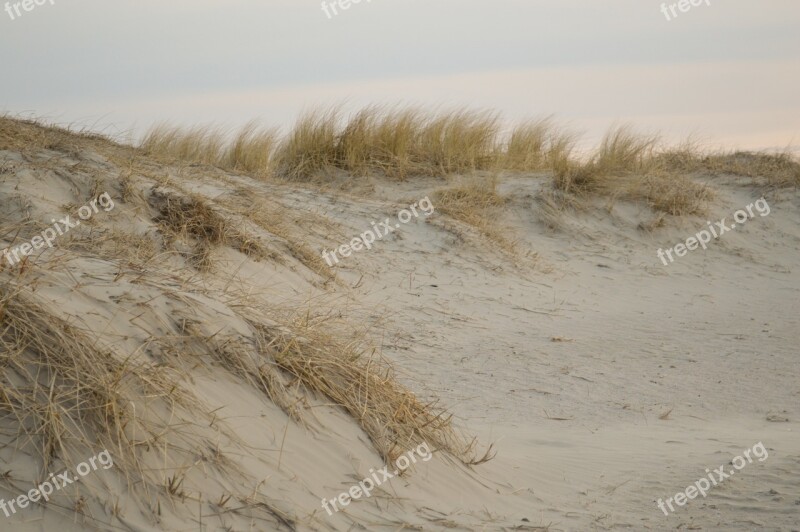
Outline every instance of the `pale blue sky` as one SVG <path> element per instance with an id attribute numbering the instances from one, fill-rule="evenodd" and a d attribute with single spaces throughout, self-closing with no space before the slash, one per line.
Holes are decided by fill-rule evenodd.
<path id="1" fill-rule="evenodd" d="M 234 126 L 256 117 L 268 124 L 285 125 L 305 107 L 342 101 L 354 106 L 369 102 L 403 102 L 433 105 L 467 105 L 500 110 L 508 120 L 553 113 L 592 140 L 614 121 L 624 121 L 677 138 L 693 132 L 713 143 L 754 147 L 775 147 L 800 142 L 800 7 L 799 0 L 710 0 L 667 22 L 658 0 L 405 0 L 365 0 L 329 20 L 321 9 L 321 0 L 55 0 L 13 19 L 0 10 L 0 49 L 3 53 L 0 111 L 92 126 L 113 133 L 141 130 L 159 119 L 185 124 L 213 122 Z"/>

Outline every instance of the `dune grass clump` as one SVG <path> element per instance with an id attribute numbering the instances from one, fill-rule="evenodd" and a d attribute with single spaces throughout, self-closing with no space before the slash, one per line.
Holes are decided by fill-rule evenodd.
<path id="1" fill-rule="evenodd" d="M 284 138 L 279 139 L 274 130 L 259 131 L 253 123 L 247 124 L 231 142 L 220 129 L 205 127 L 183 129 L 162 124 L 150 129 L 139 146 L 147 155 L 176 159 L 191 163 L 212 164 L 225 169 L 243 171 L 261 177 L 273 175 L 292 180 L 310 180 L 331 169 L 340 169 L 358 176 L 373 172 L 403 179 L 412 174 L 440 176 L 489 168 L 497 159 L 498 148 L 499 118 L 496 113 L 460 109 L 428 115 L 414 108 L 387 108 L 372 105 L 355 113 L 347 120 L 341 120 L 342 113 L 336 108 L 315 110 L 304 113 Z"/>
<path id="2" fill-rule="evenodd" d="M 169 368 L 152 362 L 145 357 L 126 354 L 64 319 L 60 309 L 37 297 L 31 288 L 17 281 L 7 281 L 0 286 L 0 409 L 3 426 L 12 421 L 17 430 L 16 443 L 29 451 L 36 450 L 44 471 L 53 471 L 57 460 L 70 467 L 85 458 L 89 449 L 107 448 L 113 456 L 116 470 L 128 479 L 129 489 L 139 488 L 156 492 L 163 488 L 154 472 L 146 470 L 134 450 L 169 441 L 172 448 L 179 449 L 179 440 L 165 437 L 170 428 L 161 421 L 191 412 L 195 422 L 202 423 L 206 413 L 197 408 L 196 401 L 177 384 L 183 377 Z M 158 412 L 153 417 L 147 412 Z"/>
<path id="3" fill-rule="evenodd" d="M 389 110 L 382 113 L 375 121 L 372 137 L 372 154 L 371 165 L 373 169 L 384 174 L 401 180 L 406 178 L 416 171 L 420 171 L 417 160 L 416 147 L 424 121 L 423 113 L 419 110 L 411 108 Z"/>
<path id="4" fill-rule="evenodd" d="M 596 169 L 602 173 L 645 172 L 652 167 L 653 157 L 658 140 L 657 136 L 643 136 L 635 134 L 629 126 L 620 126 L 611 129 L 604 137 L 598 151 L 591 161 Z"/>
<path id="5" fill-rule="evenodd" d="M 495 179 L 475 178 L 458 184 L 454 186 L 440 188 L 434 191 L 432 199 L 438 211 L 475 228 L 483 235 L 496 243 L 505 251 L 513 252 L 514 244 L 508 237 L 506 233 L 497 223 L 497 218 L 502 207 L 506 204 L 507 200 L 497 192 L 497 183 Z"/>
<path id="6" fill-rule="evenodd" d="M 273 129 L 268 130 L 260 129 L 255 122 L 249 122 L 235 136 L 225 151 L 222 158 L 219 162 L 218 166 L 262 178 L 269 176 L 273 170 L 274 154 L 278 141 L 277 131 Z"/>
<path id="7" fill-rule="evenodd" d="M 262 246 L 240 230 L 234 227 L 202 198 L 197 196 L 179 194 L 154 188 L 149 199 L 150 204 L 157 209 L 159 214 L 154 221 L 161 226 L 167 245 L 179 239 L 193 244 L 193 252 L 188 255 L 188 260 L 201 271 L 207 271 L 211 266 L 211 254 L 214 248 L 221 245 L 229 246 L 249 256 L 260 258 L 268 255 Z"/>
<path id="8" fill-rule="evenodd" d="M 467 441 L 452 427 L 452 416 L 434 403 L 423 403 L 411 392 L 398 382 L 390 366 L 361 351 L 350 342 L 343 343 L 305 321 L 294 325 L 295 331 L 288 335 L 285 330 L 251 323 L 257 333 L 259 352 L 272 359 L 285 371 L 306 389 L 321 394 L 352 416 L 366 433 L 386 463 L 392 463 L 407 450 L 424 442 L 466 464 L 479 464 L 492 458 L 491 447 L 480 457 L 475 454 L 475 440 Z"/>
<path id="9" fill-rule="evenodd" d="M 627 126 L 619 126 L 611 129 L 603 138 L 597 150 L 584 162 L 576 161 L 572 156 L 572 149 L 567 145 L 553 162 L 554 176 L 554 185 L 562 191 L 580 193 L 589 192 L 601 188 L 611 179 L 636 173 L 643 174 L 653 168 L 653 157 L 658 137 L 637 135 Z"/>
<path id="10" fill-rule="evenodd" d="M 726 175 L 748 177 L 775 186 L 800 186 L 800 160 L 787 149 L 781 152 L 761 152 L 743 151 L 708 153 L 703 151 L 697 142 L 689 140 L 676 147 L 661 151 L 655 158 L 660 167 L 676 172 L 716 176 Z"/>
<path id="11" fill-rule="evenodd" d="M 787 151 L 776 153 L 763 153 L 739 151 L 733 153 L 708 155 L 699 160 L 699 170 L 718 175 L 724 174 L 766 179 L 768 184 L 778 186 L 800 186 L 800 161 Z"/>
<path id="12" fill-rule="evenodd" d="M 223 129 L 206 126 L 197 126 L 186 129 L 166 124 L 159 124 L 150 129 L 140 143 L 140 147 L 147 155 L 164 159 L 178 160 L 186 163 L 211 165 L 230 170 L 244 172 L 257 177 L 267 177 L 272 171 L 273 158 L 277 139 L 277 131 L 260 129 L 255 122 L 249 122 L 231 138 Z"/>
<path id="13" fill-rule="evenodd" d="M 376 145 L 377 130 L 380 119 L 380 110 L 376 107 L 372 106 L 359 111 L 348 120 L 334 142 L 336 154 L 333 161 L 328 163 L 337 166 L 355 175 L 364 175 L 377 166 L 381 158 Z"/>
<path id="14" fill-rule="evenodd" d="M 310 112 L 302 116 L 278 149 L 279 174 L 292 179 L 310 179 L 327 168 L 338 168 L 360 176 L 368 172 L 378 172 L 403 178 L 412 173 L 439 176 L 487 168 L 494 161 L 499 123 L 497 115 L 493 113 L 458 110 L 427 116 L 415 109 L 388 110 L 373 106 L 361 110 L 344 122 L 339 119 L 340 114 L 336 109 Z"/>
<path id="15" fill-rule="evenodd" d="M 657 211 L 674 215 L 700 214 L 712 196 L 710 189 L 689 178 L 694 175 L 724 175 L 745 176 L 775 186 L 800 186 L 800 161 L 789 153 L 704 153 L 697 142 L 687 141 L 673 148 L 662 149 L 656 135 L 639 135 L 626 125 L 610 128 L 594 151 L 587 154 L 578 153 L 576 135 L 556 127 L 551 118 L 525 121 L 511 128 L 507 136 L 503 136 L 499 117 L 496 113 L 463 109 L 429 112 L 413 107 L 393 107 L 372 105 L 347 116 L 337 107 L 306 112 L 285 137 L 279 138 L 273 130 L 259 130 L 249 123 L 229 145 L 222 142 L 219 130 L 195 128 L 184 131 L 164 126 L 155 127 L 142 142 L 145 151 L 154 154 L 169 154 L 182 160 L 208 163 L 260 177 L 276 177 L 296 181 L 323 180 L 336 170 L 353 177 L 380 175 L 403 180 L 413 176 L 441 177 L 474 174 L 480 171 L 551 172 L 554 190 L 579 197 L 601 195 L 645 202 Z M 474 222 L 479 218 L 461 213 L 462 220 L 466 216 Z"/>
<path id="16" fill-rule="evenodd" d="M 704 214 L 709 203 L 715 196 L 712 189 L 705 185 L 691 180 L 685 176 L 673 173 L 655 172 L 644 177 L 637 182 L 629 183 L 626 195 L 628 199 L 644 201 L 655 211 L 675 216 L 694 215 L 700 215 Z"/>
<path id="17" fill-rule="evenodd" d="M 150 129 L 143 139 L 140 146 L 147 155 L 157 157 L 174 159 L 188 163 L 195 163 L 213 165 L 219 164 L 223 158 L 226 142 L 225 135 L 220 129 L 207 126 L 196 126 L 186 129 L 162 123 L 157 125 Z"/>
<path id="18" fill-rule="evenodd" d="M 676 216 L 702 214 L 714 194 L 708 186 L 690 180 L 686 175 L 696 163 L 696 145 L 685 144 L 677 149 L 664 152 L 658 150 L 658 138 L 651 135 L 647 136 L 637 135 L 627 126 L 619 126 L 611 129 L 604 137 L 598 149 L 585 160 L 580 161 L 573 157 L 571 146 L 567 146 L 553 161 L 554 188 L 560 192 L 580 196 L 595 194 L 645 202 L 655 211 Z"/>
<path id="19" fill-rule="evenodd" d="M 514 127 L 511 132 L 504 150 L 500 155 L 498 165 L 505 170 L 527 172 L 548 170 L 570 157 L 575 143 L 575 136 L 556 127 L 550 117 L 541 119 L 526 121 Z"/>
<path id="20" fill-rule="evenodd" d="M 308 112 L 301 116 L 286 138 L 281 142 L 276 154 L 276 162 L 278 173 L 291 180 L 300 180 L 309 179 L 317 175 L 320 171 L 337 166 L 339 152 L 337 148 L 339 133 L 339 115 L 336 109 Z"/>
<path id="21" fill-rule="evenodd" d="M 429 119 L 422 128 L 415 144 L 415 152 L 416 158 L 429 174 L 442 176 L 450 174 L 461 173 L 490 168 L 495 160 L 497 149 L 497 138 L 499 131 L 499 119 L 496 113 L 476 111 L 462 110 L 442 113 Z"/>

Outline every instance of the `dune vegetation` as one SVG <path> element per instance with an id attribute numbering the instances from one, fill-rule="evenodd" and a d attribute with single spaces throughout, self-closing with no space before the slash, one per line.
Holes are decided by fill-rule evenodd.
<path id="1" fill-rule="evenodd" d="M 171 158 L 191 163 L 204 163 L 266 177 L 305 180 L 320 178 L 325 171 L 339 169 L 354 175 L 377 173 L 402 179 L 417 176 L 441 177 L 477 171 L 552 172 L 555 187 L 580 192 L 603 189 L 605 180 L 630 174 L 686 173 L 727 174 L 763 178 L 773 185 L 800 185 L 800 162 L 788 153 L 730 152 L 704 153 L 697 143 L 686 142 L 676 147 L 664 145 L 657 135 L 636 134 L 629 126 L 613 126 L 593 152 L 577 154 L 580 135 L 558 126 L 552 117 L 526 121 L 505 129 L 498 113 L 463 109 L 429 112 L 416 108 L 370 106 L 348 115 L 338 107 L 305 112 L 286 135 L 280 136 L 275 129 L 261 129 L 252 121 L 234 135 L 214 126 L 182 129 L 163 124 L 156 125 L 141 139 L 140 148 L 150 155 Z"/>
<path id="2" fill-rule="evenodd" d="M 231 197 L 210 197 L 191 188 L 193 182 L 141 155 L 140 151 L 96 136 L 0 117 L 0 149 L 14 155 L 0 166 L 5 176 L 0 187 L 0 248 L 34 238 L 55 208 L 73 213 L 74 202 L 64 204 L 34 196 L 43 179 L 80 204 L 107 190 L 119 202 L 114 212 L 86 222 L 62 237 L 57 247 L 12 267 L 0 258 L 0 451 L 18 449 L 35 461 L 38 472 L 72 467 L 98 445 L 109 449 L 126 491 L 158 521 L 167 504 L 212 502 L 217 512 L 255 516 L 292 531 L 297 527 L 297 511 L 232 480 L 248 474 L 227 457 L 246 447 L 230 424 L 206 403 L 204 377 L 218 370 L 255 396 L 267 399 L 276 409 L 267 420 L 278 427 L 280 413 L 305 430 L 320 430 L 315 415 L 327 408 L 338 408 L 364 435 L 379 456 L 389 463 L 420 442 L 462 464 L 476 464 L 491 458 L 491 449 L 478 452 L 475 442 L 456 429 L 447 410 L 430 401 L 422 401 L 397 379 L 392 365 L 350 329 L 344 338 L 323 311 L 311 311 L 311 302 L 274 303 L 272 292 L 215 281 L 227 273 L 219 258 L 233 252 L 255 270 L 276 263 L 289 272 L 304 271 L 314 283 L 331 275 L 301 236 L 286 207 L 279 208 L 243 185 L 231 186 Z M 158 156 L 217 165 L 260 176 L 269 167 L 273 134 L 250 125 L 226 144 L 217 131 L 196 128 L 186 132 L 162 126 L 150 132 L 148 149 Z M 80 501 L 96 500 L 101 489 L 89 495 L 86 491 L 64 492 L 65 515 L 125 514 L 120 507 L 103 510 Z M 36 472 L 20 478 L 10 471 L 0 479 L 12 492 L 37 481 Z M 64 157 L 79 157 L 83 165 L 65 170 L 58 166 Z M 91 292 L 98 279 L 114 289 Z M 92 306 L 89 320 L 79 308 L 89 300 Z"/>
<path id="3" fill-rule="evenodd" d="M 296 214 L 308 197 L 287 184 L 324 184 L 327 179 L 414 181 L 429 189 L 438 214 L 469 226 L 504 249 L 513 250 L 516 242 L 496 222 L 512 201 L 526 201 L 503 193 L 503 185 L 514 180 L 542 179 L 540 206 L 555 221 L 558 209 L 577 208 L 594 197 L 646 203 L 658 216 L 701 214 L 713 197 L 713 177 L 734 177 L 769 187 L 800 186 L 800 163 L 788 153 L 705 153 L 694 143 L 666 147 L 655 135 L 642 135 L 623 125 L 612 128 L 593 151 L 579 151 L 579 136 L 558 126 L 552 118 L 528 121 L 506 129 L 497 113 L 462 109 L 446 112 L 371 106 L 348 116 L 336 108 L 304 114 L 286 135 L 252 122 L 233 134 L 213 126 L 183 129 L 163 124 L 150 129 L 138 147 L 124 146 L 102 137 L 0 117 L 0 149 L 10 154 L 0 169 L 5 175 L 0 230 L 4 244 L 32 239 L 59 204 L 65 213 L 108 190 L 121 204 L 113 214 L 84 224 L 39 258 L 10 268 L 0 261 L 0 420 L 5 448 L 24 448 L 43 471 L 73 464 L 87 455 L 90 444 L 108 447 L 129 490 L 155 516 L 161 516 L 161 501 L 214 501 L 221 514 L 226 504 L 267 513 L 265 518 L 292 530 L 304 516 L 227 478 L 244 473 L 230 464 L 238 446 L 236 431 L 202 400 L 209 373 L 221 382 L 230 377 L 276 408 L 269 419 L 277 427 L 283 415 L 304 428 L 315 424 L 314 410 L 335 407 L 353 423 L 387 464 L 421 441 L 461 464 L 479 464 L 492 456 L 455 428 L 447 409 L 416 397 L 362 334 L 331 325 L 335 315 L 298 296 L 292 307 L 257 282 L 275 273 L 264 265 L 280 264 L 286 285 L 308 274 L 309 286 L 326 288 L 337 277 L 320 259 L 319 248 L 330 240 L 329 227 L 310 210 Z M 249 285 L 237 286 L 223 267 L 232 256 L 247 268 Z M 269 196 L 278 189 L 293 189 L 281 205 Z M 209 470 L 220 480 L 210 492 L 203 492 Z M 81 308 L 91 302 L 92 318 L 83 321 Z M 4 478 L 14 491 L 21 479 Z M 38 191 L 53 189 L 51 200 Z"/>
<path id="4" fill-rule="evenodd" d="M 701 181 L 718 176 L 742 176 L 769 186 L 800 186 L 800 163 L 791 153 L 741 152 L 705 152 L 697 142 L 686 141 L 676 146 L 666 145 L 657 135 L 636 133 L 629 125 L 613 125 L 593 150 L 581 149 L 581 136 L 558 125 L 552 117 L 526 120 L 506 128 L 498 113 L 465 109 L 433 112 L 413 107 L 370 106 L 349 114 L 337 107 L 305 112 L 285 135 L 279 135 L 276 129 L 259 129 L 253 121 L 233 135 L 213 126 L 182 129 L 161 124 L 149 130 L 139 146 L 147 155 L 190 163 L 207 164 L 259 178 L 324 184 L 334 178 L 354 180 L 369 176 L 403 180 L 418 178 L 441 178 L 449 183 L 435 192 L 442 210 L 471 226 L 508 251 L 515 247 L 495 221 L 504 202 L 497 192 L 496 177 L 502 174 L 543 176 L 550 180 L 550 189 L 540 199 L 551 214 L 595 197 L 641 202 L 649 206 L 657 216 L 703 215 L 714 196 L 712 188 Z M 472 176 L 465 185 L 464 176 Z"/>

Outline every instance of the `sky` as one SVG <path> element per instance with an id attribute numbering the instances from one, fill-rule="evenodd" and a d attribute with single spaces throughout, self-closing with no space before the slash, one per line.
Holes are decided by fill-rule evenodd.
<path id="1" fill-rule="evenodd" d="M 689 136 L 713 147 L 763 149 L 800 145 L 800 0 L 705 0 L 683 12 L 675 1 L 635 0 L 365 0 L 346 9 L 323 7 L 321 0 L 45 0 L 28 11 L 0 0 L 0 113 L 36 118 L 134 140 L 157 121 L 188 125 L 212 123 L 234 128 L 252 119 L 286 129 L 303 110 L 341 103 L 348 111 L 370 103 L 411 104 L 438 110 L 461 106 L 499 111 L 507 123 L 549 115 L 593 143 L 612 125 L 626 123 L 645 133 L 658 132 L 674 142 Z"/>

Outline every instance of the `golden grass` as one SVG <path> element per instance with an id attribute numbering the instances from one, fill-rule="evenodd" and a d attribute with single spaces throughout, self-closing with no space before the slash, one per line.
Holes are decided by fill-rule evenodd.
<path id="1" fill-rule="evenodd" d="M 353 340 L 341 341 L 324 330 L 323 323 L 306 312 L 294 320 L 290 311 L 256 305 L 251 296 L 239 297 L 233 311 L 245 320 L 250 329 L 247 333 L 180 318 L 197 315 L 193 299 L 166 287 L 158 288 L 174 304 L 163 323 L 173 325 L 174 333 L 151 339 L 146 348 L 131 352 L 65 319 L 57 306 L 38 297 L 25 276 L 2 271 L 0 279 L 0 412 L 3 422 L 17 428 L 10 441 L 38 457 L 42 471 L 53 471 L 57 462 L 71 468 L 96 449 L 107 448 L 113 457 L 115 472 L 127 479 L 128 492 L 157 515 L 161 498 L 185 501 L 194 497 L 181 486 L 199 456 L 205 476 L 209 467 L 225 475 L 246 475 L 218 447 L 219 435 L 239 441 L 225 422 L 209 410 L 201 398 L 188 391 L 192 377 L 186 371 L 220 366 L 269 398 L 295 422 L 310 429 L 312 402 L 338 405 L 359 424 L 387 464 L 420 443 L 466 464 L 478 464 L 492 458 L 491 447 L 483 454 L 475 454 L 475 440 L 466 439 L 454 429 L 450 415 L 434 403 L 423 403 L 397 380 L 389 363 L 359 348 Z M 231 492 L 241 505 L 261 508 L 287 529 L 294 529 L 297 519 L 261 495 Z M 173 470 L 153 468 L 146 460 L 155 448 L 171 455 L 177 465 Z M 24 479 L 3 478 L 12 488 Z M 141 278 L 135 283 L 158 287 Z M 284 318 L 281 324 L 265 316 Z M 72 497 L 81 500 L 77 489 Z"/>
<path id="2" fill-rule="evenodd" d="M 701 158 L 698 167 L 698 171 L 710 173 L 714 175 L 729 175 L 742 176 L 759 179 L 765 179 L 768 184 L 776 186 L 800 186 L 800 162 L 787 151 L 776 153 L 763 153 L 738 151 L 733 153 L 713 154 Z"/>
<path id="3" fill-rule="evenodd" d="M 411 108 L 384 111 L 376 120 L 372 134 L 372 168 L 388 176 L 403 179 L 407 178 L 415 171 L 420 172 L 415 167 L 417 156 L 415 150 L 424 119 L 421 111 Z"/>
<path id="4" fill-rule="evenodd" d="M 117 143 L 102 135 L 85 130 L 74 131 L 70 129 L 35 120 L 11 118 L 5 115 L 0 115 L 0 150 L 13 150 L 25 153 L 35 149 L 44 149 L 74 153 L 82 146 L 90 142 L 96 146 L 100 144 L 107 148 L 121 146 Z"/>
<path id="5" fill-rule="evenodd" d="M 207 271 L 211 266 L 211 254 L 214 248 L 221 245 L 229 246 L 247 255 L 258 259 L 268 255 L 262 245 L 229 222 L 201 197 L 194 195 L 183 195 L 153 187 L 149 199 L 150 204 L 158 210 L 159 214 L 154 220 L 161 228 L 167 245 L 179 239 L 192 246 L 193 250 L 186 258 L 201 271 Z"/>
<path id="6" fill-rule="evenodd" d="M 214 200 L 159 185 L 133 162 L 119 173 L 128 200 L 137 204 L 136 222 L 125 223 L 126 210 L 118 211 L 114 227 L 103 226 L 109 219 L 97 218 L 97 231 L 72 232 L 77 244 L 63 246 L 62 252 L 108 266 L 137 272 L 131 284 L 160 292 L 152 299 L 168 298 L 171 303 L 169 314 L 156 316 L 168 330 L 135 348 L 122 341 L 111 341 L 66 317 L 61 309 L 35 292 L 44 282 L 29 275 L 50 275 L 55 263 L 27 263 L 21 268 L 0 268 L 0 417 L 11 430 L 9 444 L 38 452 L 42 471 L 54 470 L 54 461 L 72 465 L 103 446 L 111 451 L 117 472 L 127 478 L 129 491 L 142 508 L 151 508 L 156 518 L 160 499 L 192 500 L 184 480 L 185 464 L 168 471 L 144 462 L 154 449 L 185 458 L 228 474 L 231 462 L 214 452 L 215 442 L 206 438 L 206 432 L 239 441 L 205 406 L 202 400 L 189 392 L 192 370 L 221 367 L 262 392 L 296 422 L 309 426 L 313 417 L 307 407 L 314 401 L 338 405 L 360 425 L 387 463 L 421 442 L 465 463 L 480 463 L 492 456 L 474 454 L 474 443 L 455 431 L 449 415 L 435 404 L 423 403 L 397 380 L 389 364 L 351 340 L 341 342 L 319 323 L 308 321 L 309 312 L 294 320 L 291 313 L 265 303 L 253 304 L 254 294 L 216 293 L 195 283 L 196 271 L 156 258 L 158 241 L 142 228 L 143 215 L 152 227 L 160 227 L 168 239 L 180 239 L 196 246 L 195 253 L 202 256 L 215 246 L 230 246 L 246 253 L 252 243 L 234 214 Z M 179 316 L 200 315 L 196 299 L 185 294 L 198 292 L 230 308 L 231 314 L 245 319 L 250 331 L 220 333 L 215 322 L 210 332 Z M 297 520 L 260 495 L 234 494 L 241 507 L 261 507 L 286 528 L 293 529 Z M 115 309 L 107 315 L 125 315 L 129 310 L 122 298 Z M 83 282 L 72 289 L 81 293 Z"/>
<path id="7" fill-rule="evenodd" d="M 140 147 L 146 155 L 194 163 L 212 164 L 222 168 L 241 171 L 263 177 L 273 175 L 292 180 L 312 180 L 327 170 L 340 169 L 358 175 L 377 172 L 403 179 L 414 174 L 439 176 L 488 168 L 496 161 L 499 119 L 496 113 L 460 109 L 429 115 L 412 108 L 386 108 L 371 106 L 355 113 L 347 120 L 340 119 L 343 113 L 335 107 L 305 112 L 282 140 L 272 131 L 258 131 L 254 123 L 248 124 L 231 143 L 226 144 L 224 133 L 218 129 L 206 127 L 183 129 L 162 124 L 153 127 L 141 141 Z"/>
<path id="8" fill-rule="evenodd" d="M 208 126 L 198 126 L 184 129 L 166 124 L 159 124 L 150 129 L 142 140 L 139 146 L 147 156 L 170 160 L 175 160 L 192 164 L 205 164 L 249 174 L 258 177 L 265 177 L 271 174 L 277 135 L 276 130 L 261 130 L 254 121 L 243 126 L 231 139 L 222 129 Z"/>
<path id="9" fill-rule="evenodd" d="M 286 138 L 282 140 L 276 154 L 277 168 L 280 175 L 291 180 L 310 179 L 316 177 L 321 171 L 336 166 L 338 158 L 337 141 L 339 134 L 339 112 L 335 109 L 318 111 L 310 111 L 301 116 Z"/>
<path id="10" fill-rule="evenodd" d="M 552 171 L 554 187 L 567 193 L 584 194 L 599 190 L 615 179 L 636 174 L 642 176 L 658 173 L 683 174 L 703 173 L 713 175 L 728 174 L 763 179 L 775 186 L 797 186 L 800 182 L 800 162 L 787 152 L 776 154 L 744 152 L 726 153 L 703 153 L 696 142 L 688 141 L 674 148 L 660 149 L 657 135 L 638 135 L 628 126 L 612 126 L 593 153 L 583 157 L 574 156 L 578 137 L 557 127 L 552 118 L 525 121 L 512 128 L 507 136 L 502 135 L 498 113 L 465 109 L 431 112 L 412 107 L 372 106 L 363 108 L 346 118 L 341 109 L 335 107 L 310 111 L 302 115 L 286 136 L 279 138 L 274 130 L 260 130 L 251 122 L 230 142 L 219 129 L 198 127 L 185 130 L 158 124 L 145 136 L 140 146 L 147 154 L 196 163 L 205 163 L 262 177 L 276 177 L 299 181 L 322 180 L 338 169 L 356 177 L 374 174 L 403 179 L 414 176 L 442 177 L 454 174 L 468 174 L 483 170 L 522 172 Z"/>
<path id="11" fill-rule="evenodd" d="M 479 464 L 490 458 L 491 447 L 480 457 L 474 453 L 476 440 L 467 441 L 452 427 L 452 416 L 434 403 L 422 403 L 407 389 L 398 382 L 391 367 L 384 361 L 359 349 L 353 342 L 342 342 L 310 322 L 306 313 L 293 324 L 293 332 L 288 335 L 280 329 L 253 324 L 258 333 L 258 351 L 274 359 L 278 365 L 307 389 L 322 394 L 349 413 L 369 436 L 375 447 L 387 463 L 393 462 L 407 449 L 424 442 L 466 464 Z"/>
<path id="12" fill-rule="evenodd" d="M 272 171 L 274 153 L 278 140 L 277 130 L 262 130 L 254 121 L 247 124 L 237 133 L 224 155 L 221 166 L 230 169 L 259 177 L 268 177 Z"/>
<path id="13" fill-rule="evenodd" d="M 471 111 L 462 109 L 437 115 L 428 120 L 421 129 L 414 146 L 415 157 L 420 165 L 427 169 L 431 175 L 444 175 L 467 172 L 490 168 L 495 160 L 499 127 L 499 118 L 495 113 Z"/>
<path id="14" fill-rule="evenodd" d="M 628 199 L 645 201 L 654 211 L 676 216 L 691 215 L 701 215 L 705 213 L 709 203 L 715 197 L 712 189 L 705 185 L 698 183 L 682 175 L 666 172 L 652 172 L 643 178 L 629 181 L 625 193 Z"/>
<path id="15" fill-rule="evenodd" d="M 635 173 L 645 173 L 651 168 L 657 140 L 655 136 L 641 136 L 634 134 L 628 126 L 618 126 L 611 129 L 603 138 L 597 150 L 585 161 L 580 162 L 572 158 L 572 146 L 567 144 L 553 161 L 554 177 L 554 185 L 559 189 L 566 192 L 582 193 L 589 192 L 603 186 L 606 180 Z"/>
<path id="16" fill-rule="evenodd" d="M 646 202 L 655 211 L 673 215 L 703 214 L 714 194 L 709 187 L 695 182 L 687 177 L 696 161 L 696 145 L 685 144 L 678 149 L 667 152 L 658 151 L 658 137 L 651 135 L 637 135 L 627 126 L 617 126 L 608 131 L 596 151 L 582 162 L 572 156 L 572 148 L 568 144 L 554 161 L 553 168 L 553 185 L 556 190 L 581 197 L 593 194 Z"/>
<path id="17" fill-rule="evenodd" d="M 486 168 L 495 160 L 496 140 L 499 128 L 497 114 L 460 109 L 428 116 L 416 109 L 388 109 L 372 106 L 361 110 L 345 121 L 340 120 L 341 112 L 333 109 L 309 112 L 302 116 L 278 149 L 279 174 L 290 179 L 312 179 L 324 170 L 336 168 L 360 175 L 370 172 L 380 172 L 402 178 L 415 174 L 440 176 Z"/>
<path id="18" fill-rule="evenodd" d="M 432 200 L 438 211 L 475 228 L 484 236 L 496 243 L 505 251 L 513 253 L 515 248 L 514 243 L 508 236 L 497 220 L 507 200 L 497 193 L 497 183 L 495 179 L 487 178 L 474 178 L 451 186 L 438 189 L 432 194 Z"/>
<path id="19" fill-rule="evenodd" d="M 129 488 L 157 493 L 160 488 L 160 479 L 141 465 L 136 450 L 147 448 L 161 441 L 169 441 L 174 450 L 180 447 L 179 439 L 163 438 L 170 428 L 160 420 L 169 419 L 171 411 L 179 419 L 178 411 L 191 412 L 196 424 L 212 417 L 197 407 L 196 401 L 177 384 L 183 377 L 169 368 L 149 361 L 132 353 L 124 353 L 62 318 L 60 309 L 37 297 L 21 276 L 6 275 L 0 288 L 0 408 L 6 421 L 13 418 L 18 431 L 16 439 L 19 445 L 31 444 L 38 452 L 43 471 L 51 470 L 56 459 L 70 466 L 85 458 L 88 449 L 107 448 L 113 456 L 116 469 L 127 477 Z M 146 412 L 158 412 L 154 417 Z"/>
<path id="20" fill-rule="evenodd" d="M 501 169 L 524 172 L 532 172 L 554 169 L 558 164 L 562 165 L 571 157 L 576 140 L 576 136 L 557 127 L 552 117 L 526 121 L 514 127 L 511 132 L 504 152 L 500 153 L 498 165 Z"/>
<path id="21" fill-rule="evenodd" d="M 213 165 L 221 162 L 223 157 L 225 144 L 224 134 L 220 129 L 207 126 L 197 126 L 185 129 L 163 123 L 155 126 L 146 134 L 141 143 L 141 147 L 147 155 L 164 158 L 170 158 L 189 163 L 197 163 Z"/>

